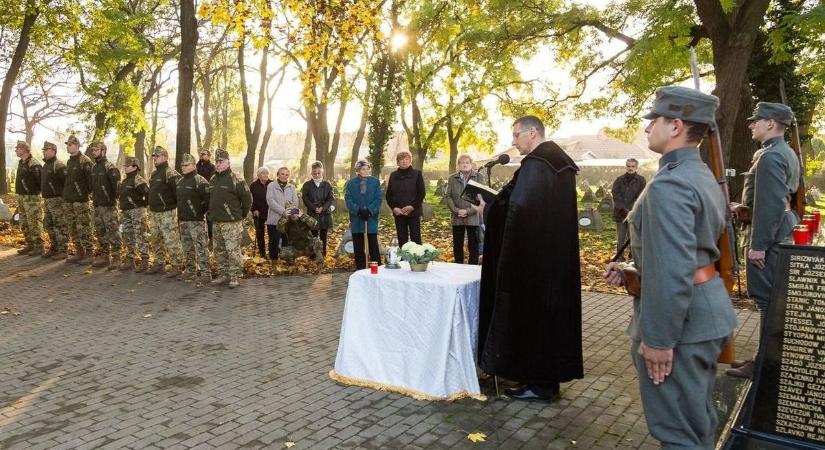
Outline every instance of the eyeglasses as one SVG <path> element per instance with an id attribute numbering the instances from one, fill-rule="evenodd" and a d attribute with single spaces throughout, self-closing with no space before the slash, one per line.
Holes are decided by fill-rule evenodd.
<path id="1" fill-rule="evenodd" d="M 515 132 L 512 135 L 513 138 L 516 139 L 520 136 L 520 134 L 530 131 L 532 130 L 526 129 L 528 130 L 523 130 Z"/>

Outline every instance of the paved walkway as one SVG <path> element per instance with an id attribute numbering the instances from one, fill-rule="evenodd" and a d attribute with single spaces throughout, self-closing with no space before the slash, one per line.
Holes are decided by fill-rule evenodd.
<path id="1" fill-rule="evenodd" d="M 87 268 L 17 256 L 10 250 L 0 252 L 0 309 L 8 311 L 0 316 L 0 448 L 50 449 L 121 448 L 285 448 L 287 442 L 295 442 L 294 448 L 577 448 L 582 449 L 657 448 L 645 427 L 625 332 L 632 302 L 626 297 L 595 293 L 584 293 L 585 378 L 563 386 L 561 402 L 547 406 L 502 399 L 428 403 L 389 393 L 336 385 L 327 376 L 334 362 L 348 274 L 245 280 L 237 291 L 202 288 L 153 276 L 104 272 L 86 273 Z M 739 349 L 744 352 L 752 351 L 758 314 L 740 310 Z M 488 441 L 474 444 L 466 437 L 469 432 L 485 432 Z"/>

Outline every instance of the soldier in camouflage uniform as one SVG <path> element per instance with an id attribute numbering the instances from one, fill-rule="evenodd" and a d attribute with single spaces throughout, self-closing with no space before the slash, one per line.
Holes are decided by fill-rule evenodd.
<path id="1" fill-rule="evenodd" d="M 122 241 L 119 228 L 120 224 L 117 211 L 117 196 L 120 179 L 120 173 L 116 166 L 106 159 L 107 148 L 103 142 L 97 142 L 90 145 L 95 164 L 92 169 L 92 195 L 94 210 L 95 231 L 100 251 L 99 255 L 93 262 L 92 267 L 102 267 L 108 265 L 108 270 L 116 270 L 120 264 Z"/>
<path id="2" fill-rule="evenodd" d="M 75 249 L 75 254 L 65 260 L 70 263 L 91 263 L 93 254 L 92 233 L 92 212 L 89 200 L 91 189 L 91 174 L 93 163 L 87 156 L 81 153 L 79 140 L 73 135 L 66 140 L 67 150 L 70 156 L 66 164 L 66 178 L 63 191 L 64 210 L 66 222 L 70 237 Z"/>
<path id="3" fill-rule="evenodd" d="M 211 282 L 212 285 L 221 285 L 229 282 L 229 288 L 237 287 L 243 271 L 241 249 L 242 235 L 245 231 L 243 225 L 243 219 L 249 214 L 252 202 L 251 193 L 246 183 L 235 175 L 230 168 L 229 154 L 224 150 L 217 150 L 216 155 L 216 173 L 210 181 L 210 194 L 209 215 L 214 225 L 214 250 L 218 277 Z"/>
<path id="4" fill-rule="evenodd" d="M 42 227 L 41 182 L 41 175 L 42 163 L 31 155 L 29 145 L 23 141 L 18 141 L 15 148 L 15 153 L 20 160 L 18 164 L 15 188 L 18 198 L 18 209 L 20 225 L 26 244 L 24 248 L 18 250 L 18 254 L 36 256 L 43 254 Z"/>
<path id="5" fill-rule="evenodd" d="M 127 157 L 125 161 L 124 170 L 127 178 L 119 185 L 119 204 L 121 211 L 123 240 L 126 247 L 126 254 L 119 267 L 119 271 L 134 268 L 135 272 L 144 272 L 148 269 L 149 261 L 149 255 L 147 239 L 148 230 L 146 214 L 146 207 L 148 203 L 149 186 L 145 179 L 140 175 L 140 164 L 137 158 Z M 140 257 L 140 264 L 134 259 L 137 253 Z"/>
<path id="6" fill-rule="evenodd" d="M 178 216 L 183 251 L 186 262 L 186 268 L 180 276 L 181 281 L 196 278 L 200 270 L 201 281 L 205 283 L 211 281 L 211 273 L 208 249 L 208 238 L 205 220 L 205 215 L 209 205 L 209 182 L 197 172 L 195 157 L 189 154 L 183 154 L 181 165 L 183 176 L 177 184 Z"/>
<path id="7" fill-rule="evenodd" d="M 289 245 L 281 248 L 281 257 L 290 264 L 294 262 L 297 257 L 305 256 L 314 258 L 316 262 L 324 264 L 323 253 L 323 246 L 321 240 L 313 235 L 312 231 L 318 229 L 318 223 L 316 219 L 302 212 L 295 205 L 289 204 L 286 207 L 287 213 L 291 211 L 296 212 L 296 214 L 284 214 L 279 221 L 277 225 L 278 231 L 289 236 Z"/>
<path id="8" fill-rule="evenodd" d="M 177 220 L 177 198 L 176 194 L 177 184 L 182 176 L 168 165 L 168 151 L 162 147 L 158 146 L 153 150 L 152 156 L 155 168 L 150 177 L 149 205 L 150 213 L 151 244 L 155 259 L 153 267 L 144 273 L 149 274 L 163 273 L 165 269 L 163 249 L 170 260 L 173 269 L 165 275 L 171 279 L 181 274 L 180 270 L 184 263 Z"/>
<path id="9" fill-rule="evenodd" d="M 57 148 L 55 144 L 47 141 L 43 147 L 44 164 L 41 173 L 41 194 L 43 198 L 45 212 L 43 225 L 49 237 L 50 243 L 50 250 L 42 255 L 57 260 L 66 258 L 68 235 L 64 214 L 64 204 L 62 196 L 66 175 L 66 164 L 56 158 Z"/>

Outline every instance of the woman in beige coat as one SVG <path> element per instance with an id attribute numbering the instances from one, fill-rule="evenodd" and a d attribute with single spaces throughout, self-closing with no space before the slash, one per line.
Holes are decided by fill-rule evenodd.
<path id="1" fill-rule="evenodd" d="M 483 175 L 472 168 L 472 160 L 469 155 L 463 154 L 457 159 L 459 171 L 448 178 L 444 198 L 446 204 L 451 211 L 451 223 L 452 227 L 454 262 L 464 264 L 464 237 L 466 233 L 469 250 L 468 264 L 478 264 L 479 254 L 479 226 L 481 222 L 481 217 L 471 203 L 461 198 L 461 194 L 469 179 L 481 183 L 485 182 Z"/>

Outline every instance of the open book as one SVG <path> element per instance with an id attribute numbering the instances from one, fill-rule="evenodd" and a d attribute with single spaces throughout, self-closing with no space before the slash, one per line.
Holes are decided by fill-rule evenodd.
<path id="1" fill-rule="evenodd" d="M 473 180 L 469 180 L 461 194 L 461 198 L 475 205 L 479 205 L 480 203 L 477 197 L 480 194 L 485 203 L 490 203 L 499 192 L 486 185 L 477 182 Z"/>

